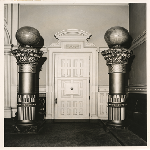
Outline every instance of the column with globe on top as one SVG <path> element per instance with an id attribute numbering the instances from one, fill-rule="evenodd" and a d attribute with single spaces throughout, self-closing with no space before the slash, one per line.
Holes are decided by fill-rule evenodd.
<path id="1" fill-rule="evenodd" d="M 126 67 L 128 63 L 128 60 L 132 54 L 132 51 L 128 49 L 131 45 L 132 40 L 128 32 L 125 28 L 117 26 L 115 27 L 113 27 L 107 30 L 104 36 L 104 38 L 108 45 L 109 49 L 107 50 L 102 51 L 101 53 L 106 61 L 107 67 L 108 65 L 109 82 L 109 86 L 108 105 L 108 120 L 109 120 L 107 124 L 111 126 L 123 126 L 125 118 L 125 110 L 126 102 L 125 104 L 126 99 L 125 82 Z"/>
<path id="2" fill-rule="evenodd" d="M 13 44 L 11 52 L 15 57 L 17 61 L 17 65 L 19 66 L 19 83 L 17 97 L 17 125 L 16 127 L 18 131 L 36 130 L 34 125 L 37 123 L 37 119 L 38 101 L 38 92 L 36 84 L 37 78 L 36 73 L 36 68 L 40 58 L 42 57 L 43 53 L 43 52 L 39 49 L 43 47 L 43 43 L 42 45 L 41 42 L 43 39 L 38 30 L 32 27 L 26 26 L 17 30 L 16 34 L 16 38 L 19 44 L 18 48 L 13 50 Z"/>

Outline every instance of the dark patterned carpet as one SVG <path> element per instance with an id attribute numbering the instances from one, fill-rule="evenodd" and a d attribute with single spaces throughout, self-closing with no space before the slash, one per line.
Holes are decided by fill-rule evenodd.
<path id="1" fill-rule="evenodd" d="M 4 147 L 70 147 L 99 146 L 122 146 L 114 136 L 109 132 L 105 132 L 103 128 L 103 124 L 99 122 L 100 123 L 80 122 L 68 122 L 70 123 L 63 122 L 59 123 L 59 122 L 52 123 L 48 122 L 45 123 L 42 130 L 37 134 L 11 134 L 11 126 L 12 120 L 5 120 L 4 135 Z"/>

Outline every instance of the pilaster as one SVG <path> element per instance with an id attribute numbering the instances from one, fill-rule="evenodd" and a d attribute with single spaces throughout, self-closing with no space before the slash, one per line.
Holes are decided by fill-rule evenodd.
<path id="1" fill-rule="evenodd" d="M 11 118 L 11 87 L 10 89 L 11 85 L 11 76 L 10 71 L 11 65 L 10 61 L 11 63 L 10 58 L 11 60 L 10 56 L 11 58 L 10 49 L 10 45 L 8 45 L 3 48 L 5 48 L 4 55 L 4 117 L 7 118 Z"/>

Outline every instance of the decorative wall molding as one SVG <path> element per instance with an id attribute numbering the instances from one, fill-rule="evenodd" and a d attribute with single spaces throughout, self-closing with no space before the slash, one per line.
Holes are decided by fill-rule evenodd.
<path id="1" fill-rule="evenodd" d="M 98 86 L 98 92 L 103 92 L 101 91 L 105 92 L 109 92 L 109 85 L 106 85 L 102 86 Z"/>
<path id="2" fill-rule="evenodd" d="M 107 108 L 108 103 L 107 105 L 108 100 L 109 86 L 98 86 L 98 118 L 100 119 L 107 120 L 108 118 L 108 106 Z"/>
<path id="3" fill-rule="evenodd" d="M 39 86 L 39 93 L 46 93 L 46 86 Z"/>
<path id="4" fill-rule="evenodd" d="M 61 48 L 61 44 L 59 40 L 57 43 L 52 43 L 49 47 Z"/>
<path id="5" fill-rule="evenodd" d="M 67 49 L 80 49 L 81 47 L 81 45 L 79 44 L 66 44 L 65 47 Z"/>
<path id="6" fill-rule="evenodd" d="M 128 93 L 140 93 L 147 94 L 147 86 L 144 86 L 139 85 L 135 86 L 128 86 L 126 89 Z M 98 92 L 105 92 L 109 93 L 109 86 L 99 86 L 98 88 Z"/>
<path id="7" fill-rule="evenodd" d="M 11 22 L 11 12 L 12 14 L 11 9 L 11 4 L 4 4 L 4 44 L 10 44 L 11 42 L 11 25 L 12 27 Z"/>
<path id="8" fill-rule="evenodd" d="M 84 42 L 86 48 L 87 47 L 94 47 L 92 48 L 97 47 L 93 44 L 95 43 L 90 43 L 87 41 Z"/>
<path id="9" fill-rule="evenodd" d="M 10 74 L 11 66 L 11 60 L 10 49 L 10 45 L 6 46 L 8 47 L 4 46 L 4 118 L 11 118 L 11 72 Z"/>
<path id="10" fill-rule="evenodd" d="M 4 20 L 7 25 L 8 23 L 8 4 L 4 4 Z"/>
<path id="11" fill-rule="evenodd" d="M 85 31 L 76 29 L 66 29 L 68 30 L 63 30 L 59 32 L 57 32 L 54 36 L 58 41 L 57 43 L 53 43 L 49 46 L 51 47 L 60 48 L 61 46 L 61 42 L 64 41 L 62 42 L 70 40 L 70 42 L 73 41 L 71 42 L 81 41 L 83 42 L 84 40 L 84 47 L 88 47 L 95 48 L 97 47 L 92 43 L 89 43 L 88 40 L 92 35 L 89 33 Z M 80 47 L 76 46 L 78 47 L 74 46 L 76 47 L 72 47 L 73 50 L 73 48 L 76 49 Z M 71 49 L 71 47 L 67 48 L 67 47 L 64 48 Z"/>
<path id="12" fill-rule="evenodd" d="M 9 44 L 5 45 L 4 46 L 4 56 L 6 54 L 10 54 L 11 56 L 11 45 Z"/>
<path id="13" fill-rule="evenodd" d="M 144 32 L 135 39 L 134 39 L 130 48 L 128 49 L 133 50 L 137 47 L 142 44 L 146 41 L 146 29 Z"/>
<path id="14" fill-rule="evenodd" d="M 11 38 L 8 30 L 6 26 L 4 24 L 4 44 L 10 44 L 11 42 Z"/>
<path id="15" fill-rule="evenodd" d="M 147 94 L 147 86 L 130 86 L 127 88 L 127 92 L 130 93 L 136 93 L 143 94 Z"/>
<path id="16" fill-rule="evenodd" d="M 11 108 L 9 107 L 10 108 L 6 107 L 8 108 L 4 108 L 4 118 L 11 118 Z"/>
<path id="17" fill-rule="evenodd" d="M 59 32 L 58 32 L 53 36 L 57 39 L 59 39 L 64 36 L 83 36 L 87 38 L 85 39 L 90 38 L 91 34 L 85 31 L 76 29 L 66 29 L 68 30 L 63 30 Z"/>

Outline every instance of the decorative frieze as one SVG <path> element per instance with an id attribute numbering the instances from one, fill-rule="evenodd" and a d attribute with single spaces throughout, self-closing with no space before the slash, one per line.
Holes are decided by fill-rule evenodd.
<path id="1" fill-rule="evenodd" d="M 65 47 L 67 49 L 80 49 L 81 47 L 81 45 L 77 44 L 66 44 Z"/>

